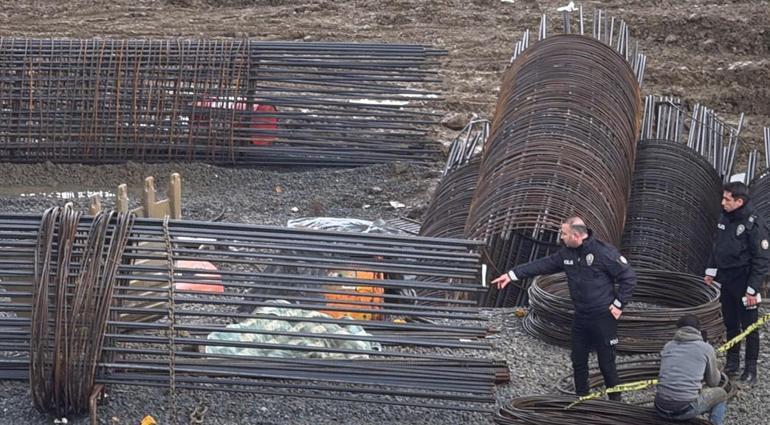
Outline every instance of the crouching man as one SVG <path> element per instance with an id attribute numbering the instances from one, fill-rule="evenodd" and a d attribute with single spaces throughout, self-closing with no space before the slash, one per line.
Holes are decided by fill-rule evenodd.
<path id="1" fill-rule="evenodd" d="M 693 315 L 686 315 L 678 320 L 674 339 L 666 344 L 661 353 L 661 362 L 655 404 L 657 414 L 664 418 L 674 420 L 688 420 L 708 412 L 710 421 L 716 425 L 721 425 L 725 414 L 727 394 L 725 390 L 719 387 L 720 376 L 714 348 L 703 339 L 698 318 Z M 701 381 L 705 379 L 707 388 L 703 388 Z"/>

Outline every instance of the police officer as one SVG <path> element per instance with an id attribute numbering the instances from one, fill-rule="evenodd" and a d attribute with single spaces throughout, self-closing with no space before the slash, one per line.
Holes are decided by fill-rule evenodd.
<path id="1" fill-rule="evenodd" d="M 765 276 L 768 271 L 769 247 L 768 236 L 765 221 L 757 216 L 750 202 L 748 187 L 742 182 L 732 182 L 724 186 L 722 202 L 723 212 L 718 223 L 714 247 L 705 272 L 704 282 L 710 285 L 716 280 L 721 283 L 720 301 L 728 339 L 733 338 L 758 319 L 757 297 Z M 752 332 L 746 339 L 745 367 L 740 379 L 745 384 L 755 384 L 757 377 L 757 363 L 759 352 L 759 332 Z M 740 368 L 740 343 L 728 351 L 725 373 L 732 377 L 737 375 Z"/>
<path id="2" fill-rule="evenodd" d="M 588 358 L 592 347 L 597 350 L 599 365 L 607 388 L 615 386 L 619 383 L 615 361 L 615 346 L 617 342 L 617 321 L 622 313 L 622 308 L 630 301 L 636 282 L 636 276 L 624 257 L 612 246 L 594 237 L 581 218 L 571 217 L 562 224 L 560 237 L 564 246 L 553 255 L 516 267 L 492 281 L 502 290 L 511 281 L 566 271 L 568 286 L 575 310 L 575 315 L 572 328 L 572 340 L 571 355 L 576 393 L 581 396 L 589 393 L 588 372 Z M 620 393 L 610 393 L 610 399 L 620 400 Z"/>

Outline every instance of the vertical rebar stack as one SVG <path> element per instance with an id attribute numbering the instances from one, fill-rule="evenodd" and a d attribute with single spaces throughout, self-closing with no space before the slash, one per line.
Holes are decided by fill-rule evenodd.
<path id="1" fill-rule="evenodd" d="M 742 112 L 736 127 L 725 122 L 717 116 L 714 110 L 696 103 L 690 112 L 679 98 L 650 95 L 645 98 L 644 115 L 640 140 L 655 139 L 669 140 L 679 143 L 684 143 L 697 153 L 706 158 L 719 175 L 723 182 L 728 182 L 732 174 L 735 157 L 740 141 L 740 134 L 745 119 Z"/>
<path id="2" fill-rule="evenodd" d="M 770 127 L 763 128 L 764 146 L 764 163 L 765 169 L 756 174 L 756 165 L 759 161 L 755 159 L 755 165 L 748 168 L 751 173 L 751 178 L 746 180 L 750 182 L 750 194 L 752 202 L 757 211 L 766 221 L 770 222 Z"/>
<path id="3" fill-rule="evenodd" d="M 621 250 L 633 266 L 646 269 L 702 274 L 711 251 L 714 231 L 720 212 L 721 186 L 732 167 L 732 159 L 738 142 L 737 131 L 717 118 L 712 110 L 696 104 L 690 117 L 679 98 L 652 96 L 645 97 L 645 110 L 632 187 Z"/>
<path id="4" fill-rule="evenodd" d="M 466 237 L 485 241 L 492 274 L 504 272 L 509 267 L 547 255 L 556 247 L 558 227 L 563 220 L 574 215 L 582 216 L 600 239 L 617 244 L 621 238 L 635 155 L 635 148 L 641 117 L 641 102 L 639 82 L 642 77 L 643 55 L 632 53 L 625 23 L 620 30 L 600 12 L 595 18 L 593 35 L 565 34 L 545 37 L 545 17 L 541 23 L 540 41 L 530 44 L 528 32 L 514 51 L 514 60 L 504 76 L 489 140 L 484 150 L 478 186 L 474 195 L 466 228 Z M 490 292 L 485 302 L 489 305 L 521 304 L 526 301 L 526 292 L 510 284 L 504 293 Z M 579 28 L 585 27 L 581 18 Z"/>
<path id="5" fill-rule="evenodd" d="M 472 197 L 477 185 L 481 160 L 481 151 L 489 133 L 490 124 L 489 120 L 472 119 L 458 135 L 451 144 L 447 161 L 442 178 L 434 192 L 433 197 L 425 214 L 423 223 L 420 229 L 420 236 L 451 238 L 463 238 Z M 448 291 L 428 289 L 424 289 L 417 292 L 421 297 L 449 299 L 455 295 Z M 431 304 L 433 301 L 421 301 L 420 304 Z M 422 279 L 429 281 L 434 278 L 427 277 Z"/>
<path id="6" fill-rule="evenodd" d="M 439 145 L 427 139 L 427 127 L 436 121 L 438 115 L 425 109 L 428 103 L 438 99 L 435 58 L 446 53 L 423 45 L 271 42 L 249 40 L 167 39 L 111 40 L 101 39 L 42 39 L 0 38 L 0 162 L 64 162 L 87 163 L 194 161 L 228 164 L 351 166 L 396 161 L 436 161 L 440 152 Z"/>
<path id="7" fill-rule="evenodd" d="M 481 157 L 480 152 L 488 136 L 490 123 L 488 120 L 472 120 L 460 133 L 454 140 L 451 146 L 442 178 L 434 192 L 433 197 L 427 210 L 420 231 L 421 236 L 459 238 L 464 237 L 464 231 L 472 198 L 478 179 Z"/>

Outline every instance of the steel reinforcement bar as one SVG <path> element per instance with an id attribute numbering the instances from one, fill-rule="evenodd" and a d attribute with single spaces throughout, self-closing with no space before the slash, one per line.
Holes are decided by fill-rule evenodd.
<path id="1" fill-rule="evenodd" d="M 143 219 L 106 213 L 93 217 L 83 216 L 68 207 L 51 209 L 43 215 L 0 215 L 0 358 L 0 379 L 29 379 L 36 407 L 61 416 L 84 411 L 94 384 L 125 384 L 187 388 L 209 389 L 489 412 L 494 382 L 507 379 L 506 366 L 477 355 L 491 346 L 483 340 L 489 330 L 475 307 L 480 281 L 479 243 L 465 240 L 348 233 L 221 223 Z M 454 300 L 416 294 L 430 289 L 465 295 Z M 439 320 L 452 318 L 454 325 L 442 324 Z"/>
<path id="2" fill-rule="evenodd" d="M 641 116 L 640 90 L 635 71 L 625 56 L 598 39 L 582 35 L 562 34 L 549 37 L 535 43 L 519 53 L 504 76 L 489 140 L 485 146 L 478 184 L 470 209 L 465 237 L 486 241 L 486 254 L 493 273 L 501 273 L 509 267 L 538 258 L 550 252 L 558 240 L 557 233 L 562 220 L 574 215 L 582 216 L 599 238 L 617 244 L 621 238 L 630 188 Z M 489 305 L 521 304 L 526 302 L 526 292 L 510 285 L 506 292 L 498 293 L 492 289 L 485 303 Z M 530 246 L 530 251 L 520 251 L 523 246 Z"/>
<path id="3" fill-rule="evenodd" d="M 682 273 L 637 269 L 638 282 L 632 301 L 624 310 L 618 322 L 618 351 L 629 353 L 657 353 L 674 335 L 677 320 L 684 314 L 697 315 L 712 342 L 721 340 L 724 336 L 724 325 L 722 321 L 718 290 L 703 284 L 702 276 Z M 530 310 L 524 321 L 524 328 L 528 333 L 549 343 L 569 347 L 571 339 L 570 329 L 575 314 L 565 277 L 561 274 L 537 279 L 529 288 Z"/>
<path id="4" fill-rule="evenodd" d="M 202 39 L 46 39 L 0 38 L 0 162 L 64 162 L 87 163 L 199 161 L 221 164 L 351 166 L 394 161 L 435 161 L 440 147 L 426 138 L 427 127 L 436 121 L 436 115 L 427 111 L 426 104 L 439 99 L 435 58 L 446 52 L 423 45 L 272 42 L 235 39 L 220 40 Z"/>

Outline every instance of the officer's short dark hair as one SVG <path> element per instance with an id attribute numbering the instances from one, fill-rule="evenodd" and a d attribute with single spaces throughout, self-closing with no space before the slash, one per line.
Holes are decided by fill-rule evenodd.
<path id="1" fill-rule="evenodd" d="M 679 328 L 688 326 L 700 330 L 700 322 L 697 316 L 690 314 L 682 316 L 677 322 L 675 327 Z"/>
<path id="2" fill-rule="evenodd" d="M 728 192 L 736 199 L 743 199 L 744 204 L 749 201 L 749 189 L 747 185 L 742 182 L 731 182 L 723 185 L 723 191 Z"/>
<path id="3" fill-rule="evenodd" d="M 563 222 L 567 224 L 572 232 L 583 235 L 588 233 L 588 229 L 580 217 L 570 217 Z"/>

